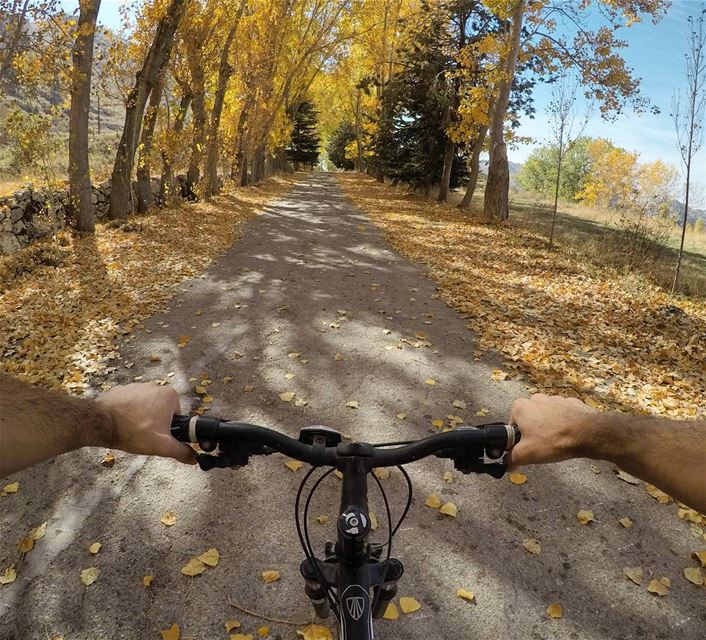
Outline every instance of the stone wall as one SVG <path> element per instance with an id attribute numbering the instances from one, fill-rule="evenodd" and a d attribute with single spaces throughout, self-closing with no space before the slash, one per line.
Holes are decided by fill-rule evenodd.
<path id="1" fill-rule="evenodd" d="M 8 196 L 0 197 L 0 255 L 8 255 L 14 253 L 37 239 L 63 229 L 67 226 L 68 198 L 68 188 L 53 189 L 45 188 L 35 189 L 30 185 Z M 111 188 L 109 180 L 93 186 L 92 200 L 95 210 L 96 219 L 101 220 L 106 217 L 108 211 Z M 153 196 L 157 194 L 159 185 L 157 180 L 152 180 Z"/>

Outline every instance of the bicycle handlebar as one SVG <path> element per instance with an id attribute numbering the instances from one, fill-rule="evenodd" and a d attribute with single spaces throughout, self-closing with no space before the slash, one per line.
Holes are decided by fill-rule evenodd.
<path id="1" fill-rule="evenodd" d="M 505 464 L 485 462 L 485 458 L 498 459 L 519 441 L 520 435 L 516 427 L 500 423 L 494 423 L 472 427 L 461 427 L 388 449 L 364 442 L 344 442 L 339 432 L 323 427 L 309 427 L 301 430 L 299 440 L 265 427 L 246 423 L 231 422 L 208 416 L 177 416 L 173 418 L 171 430 L 173 437 L 183 442 L 198 443 L 203 450 L 209 452 L 219 449 L 219 456 L 199 455 L 199 463 L 202 469 L 245 465 L 250 455 L 265 455 L 278 452 L 311 465 L 338 467 L 346 460 L 355 458 L 369 468 L 403 465 L 431 455 L 453 459 L 457 469 L 465 473 L 480 472 L 499 477 L 505 473 Z"/>

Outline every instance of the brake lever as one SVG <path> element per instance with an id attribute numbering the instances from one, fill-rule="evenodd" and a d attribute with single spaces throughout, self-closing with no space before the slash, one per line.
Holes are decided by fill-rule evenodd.
<path id="1" fill-rule="evenodd" d="M 246 442 L 230 443 L 226 449 L 220 449 L 216 455 L 202 454 L 197 454 L 197 461 L 201 469 L 205 471 L 215 468 L 238 468 L 248 465 L 250 455 L 270 455 L 273 451 L 265 446 L 258 444 L 250 444 Z M 203 450 L 212 451 L 216 447 Z"/>
<path id="2" fill-rule="evenodd" d="M 483 459 L 456 459 L 454 462 L 454 468 L 464 474 L 474 473 L 481 474 L 487 474 L 499 479 L 503 477 L 507 470 L 506 464 L 502 462 L 494 463 L 484 462 Z"/>

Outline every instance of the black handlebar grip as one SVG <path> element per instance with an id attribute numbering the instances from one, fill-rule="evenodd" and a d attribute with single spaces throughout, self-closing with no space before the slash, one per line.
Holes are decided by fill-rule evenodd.
<path id="1" fill-rule="evenodd" d="M 171 435 L 176 439 L 182 442 L 189 442 L 189 432 L 188 434 L 189 423 L 191 419 L 190 416 L 180 415 L 174 415 L 171 424 Z"/>

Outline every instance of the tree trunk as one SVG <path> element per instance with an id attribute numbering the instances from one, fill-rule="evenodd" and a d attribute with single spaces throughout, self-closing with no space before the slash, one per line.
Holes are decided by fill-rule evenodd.
<path id="1" fill-rule="evenodd" d="M 476 189 L 479 172 L 479 160 L 488 130 L 488 125 L 481 128 L 474 143 L 470 165 L 471 165 L 471 170 L 465 194 L 458 208 L 465 209 L 469 207 Z"/>
<path id="2" fill-rule="evenodd" d="M 240 187 L 247 187 L 249 184 L 249 180 L 248 167 L 249 161 L 247 151 L 243 150 L 242 154 L 240 170 Z"/>
<path id="3" fill-rule="evenodd" d="M 553 246 L 555 227 L 558 205 L 558 199 L 560 186 L 560 182 L 563 147 L 563 139 L 559 145 L 559 156 L 557 168 L 557 175 L 555 185 L 555 189 L 552 222 L 549 243 L 550 250 Z"/>
<path id="4" fill-rule="evenodd" d="M 357 153 L 356 154 L 356 172 L 363 173 L 362 151 L 361 128 L 361 94 L 360 96 L 361 89 L 357 88 L 356 108 L 355 129 Z"/>
<path id="5" fill-rule="evenodd" d="M 175 200 L 176 192 L 176 185 L 173 166 L 174 162 L 173 153 L 172 149 L 168 148 L 162 151 L 163 169 L 160 185 L 159 201 L 162 206 Z M 184 123 L 192 98 L 191 90 L 183 90 L 178 112 L 176 116 L 173 131 L 173 137 L 178 141 L 182 132 L 184 127 Z"/>
<path id="6" fill-rule="evenodd" d="M 252 177 L 252 183 L 257 183 L 261 181 L 264 176 L 264 149 L 261 145 L 256 149 L 253 160 Z"/>
<path id="7" fill-rule="evenodd" d="M 74 213 L 77 229 L 83 232 L 94 232 L 95 220 L 90 176 L 88 132 L 94 40 L 96 23 L 101 0 L 81 0 L 77 34 L 73 52 L 73 68 L 71 82 L 71 101 L 69 135 L 69 179 L 70 205 Z"/>
<path id="8" fill-rule="evenodd" d="M 145 116 L 138 148 L 137 177 L 137 209 L 139 213 L 146 213 L 152 204 L 153 200 L 151 184 L 151 157 L 153 136 L 163 89 L 163 76 L 160 74 L 151 91 L 148 109 Z"/>
<path id="9" fill-rule="evenodd" d="M 203 191 L 205 197 L 209 197 L 217 192 L 218 134 L 220 126 L 220 121 L 228 82 L 234 70 L 228 61 L 231 47 L 241 18 L 248 0 L 241 0 L 240 5 L 234 23 L 228 33 L 221 54 L 219 65 L 218 78 L 207 138 L 206 160 L 204 170 L 204 184 Z"/>
<path id="10" fill-rule="evenodd" d="M 506 58 L 503 63 L 503 79 L 498 88 L 498 93 L 490 124 L 490 154 L 484 204 L 484 216 L 487 221 L 499 220 L 504 221 L 509 217 L 509 170 L 506 145 L 504 141 L 504 123 L 509 101 L 510 92 L 514 78 L 518 54 L 525 0 L 517 0 L 513 12 L 511 29 L 508 42 L 509 48 Z"/>
<path id="11" fill-rule="evenodd" d="M 146 56 L 142 68 L 136 73 L 136 83 L 129 93 L 126 105 L 125 122 L 112 173 L 109 215 L 110 219 L 124 219 L 132 209 L 131 181 L 136 145 L 139 138 L 143 114 L 148 97 L 157 78 L 168 62 L 174 37 L 185 8 L 185 0 L 171 0 L 170 4 L 157 27 L 154 38 Z"/>
<path id="12" fill-rule="evenodd" d="M 199 179 L 201 160 L 203 155 L 204 141 L 206 130 L 205 93 L 205 81 L 203 67 L 198 64 L 193 64 L 191 69 L 192 75 L 192 85 L 193 95 L 192 104 L 193 124 L 194 128 L 192 142 L 190 158 L 186 176 L 186 182 L 193 194 L 197 196 L 196 191 Z"/>
<path id="13" fill-rule="evenodd" d="M 447 201 L 450 185 L 453 162 L 455 154 L 455 145 L 448 137 L 445 145 L 444 158 L 444 162 L 442 175 L 438 193 L 437 202 L 444 203 Z"/>

